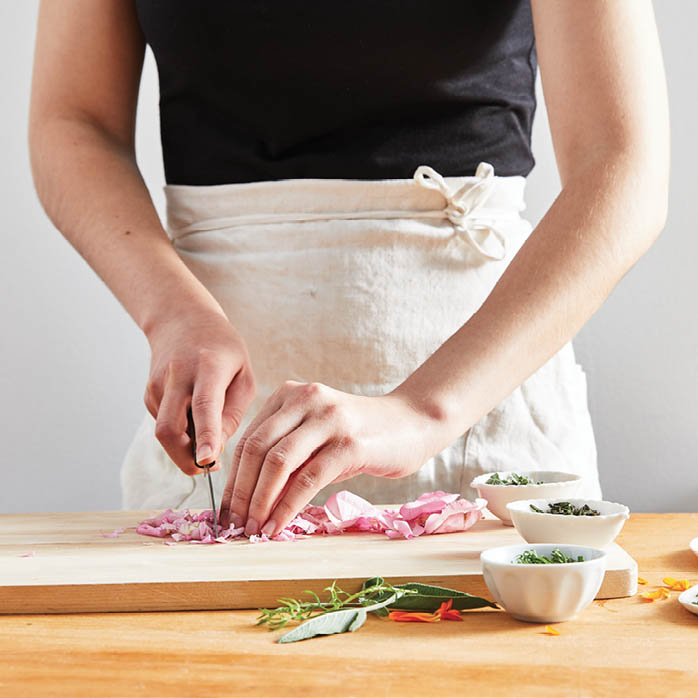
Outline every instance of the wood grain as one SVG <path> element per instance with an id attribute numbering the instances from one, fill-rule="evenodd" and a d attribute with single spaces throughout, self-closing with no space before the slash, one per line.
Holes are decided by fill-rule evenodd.
<path id="1" fill-rule="evenodd" d="M 242 609 L 275 605 L 280 596 L 300 596 L 306 588 L 319 592 L 335 579 L 346 591 L 357 591 L 366 577 L 382 576 L 395 584 L 415 580 L 468 591 L 483 587 L 479 553 L 486 548 L 523 542 L 514 528 L 502 525 L 498 519 L 481 520 L 468 532 L 421 537 L 411 540 L 392 540 L 381 534 L 356 533 L 333 536 L 316 536 L 298 541 L 255 544 L 242 540 L 225 545 L 165 545 L 162 540 L 140 536 L 131 528 L 115 538 L 104 537 L 100 533 L 133 526 L 153 512 L 115 512 L 0 516 L 0 613 L 56 613 L 75 612 Z M 608 548 L 607 572 L 597 598 L 627 596 L 636 592 L 637 564 L 620 548 L 612 543 Z M 27 553 L 35 553 L 34 557 L 20 557 Z"/>
<path id="2" fill-rule="evenodd" d="M 70 696 L 74 698 L 217 696 L 631 696 L 683 698 L 696 695 L 698 668 L 694 658 L 698 616 L 687 613 L 676 600 L 679 592 L 672 592 L 670 600 L 649 603 L 636 596 L 595 602 L 572 621 L 556 625 L 560 637 L 545 636 L 543 626 L 516 621 L 503 611 L 468 611 L 462 623 L 402 624 L 371 617 L 359 632 L 287 645 L 275 644 L 277 634 L 255 626 L 254 611 L 230 611 L 0 616 L 0 696 L 30 698 L 37 696 Z M 621 534 L 620 543 L 639 563 L 640 575 L 650 582 L 639 590 L 654 590 L 666 575 L 698 582 L 698 559 L 688 548 L 689 539 L 698 536 L 698 514 L 633 514 Z"/>

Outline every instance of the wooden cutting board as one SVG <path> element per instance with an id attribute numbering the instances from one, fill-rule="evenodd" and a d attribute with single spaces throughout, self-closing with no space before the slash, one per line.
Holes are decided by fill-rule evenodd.
<path id="1" fill-rule="evenodd" d="M 312 537 L 298 541 L 255 544 L 242 540 L 223 545 L 165 545 L 162 540 L 138 535 L 133 528 L 112 539 L 100 534 L 132 526 L 154 514 L 151 510 L 54 514 L 0 515 L 0 613 L 48 613 L 229 609 L 276 606 L 279 596 L 299 596 L 306 588 L 319 592 L 336 578 L 342 588 L 353 593 L 367 577 L 381 576 L 394 583 L 413 581 L 436 584 L 492 598 L 485 586 L 478 557 L 485 548 L 524 542 L 514 528 L 502 525 L 498 519 L 483 519 L 467 532 L 419 537 L 412 540 L 392 540 L 383 535 L 359 533 Z M 635 594 L 637 589 L 637 563 L 619 546 L 611 543 L 606 574 L 597 598 L 613 598 Z"/>

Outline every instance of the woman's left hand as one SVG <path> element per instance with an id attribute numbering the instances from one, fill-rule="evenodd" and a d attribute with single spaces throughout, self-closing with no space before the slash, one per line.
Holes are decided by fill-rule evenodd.
<path id="1" fill-rule="evenodd" d="M 338 391 L 323 384 L 286 381 L 268 400 L 238 441 L 230 473 L 221 502 L 220 521 L 223 526 L 245 526 L 246 535 L 262 533 L 272 536 L 281 531 L 324 486 L 362 473 L 380 477 L 399 478 L 415 472 L 433 455 L 449 443 L 444 421 L 438 416 L 419 409 L 402 395 L 395 392 L 375 397 L 360 396 Z"/>

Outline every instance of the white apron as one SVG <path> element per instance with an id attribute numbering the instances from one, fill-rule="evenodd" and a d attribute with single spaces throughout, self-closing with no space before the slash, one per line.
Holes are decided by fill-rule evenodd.
<path id="1" fill-rule="evenodd" d="M 219 501 L 237 441 L 270 394 L 285 380 L 318 381 L 345 392 L 378 396 L 396 387 L 469 319 L 481 305 L 530 232 L 532 225 L 522 218 L 524 177 L 495 177 L 491 166 L 482 162 L 475 177 L 443 177 L 427 166 L 418 167 L 413 179 L 376 180 L 296 179 L 210 186 L 166 185 L 168 232 L 181 258 L 215 297 L 246 342 L 259 392 L 222 455 L 222 469 L 211 475 Z M 313 501 L 322 503 L 330 493 L 347 488 L 377 504 L 409 501 L 426 491 L 441 489 L 474 498 L 470 482 L 477 474 L 499 470 L 560 470 L 584 476 L 583 497 L 600 498 L 594 437 L 587 405 L 585 377 L 569 343 L 489 414 L 409 477 L 392 480 L 363 475 L 326 487 Z M 123 508 L 208 507 L 208 495 L 203 477 L 184 476 L 154 437 L 154 419 L 146 412 L 122 466 Z"/>

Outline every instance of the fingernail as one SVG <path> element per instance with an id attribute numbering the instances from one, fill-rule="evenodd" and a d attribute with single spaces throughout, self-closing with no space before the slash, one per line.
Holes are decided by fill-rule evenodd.
<path id="1" fill-rule="evenodd" d="M 245 528 L 244 532 L 246 536 L 254 535 L 258 534 L 258 524 L 256 520 L 252 519 L 248 519 Z"/>
<path id="2" fill-rule="evenodd" d="M 210 445 L 206 444 L 201 444 L 197 449 L 196 458 L 198 463 L 209 458 L 213 455 L 213 451 Z"/>
<path id="3" fill-rule="evenodd" d="M 268 536 L 272 536 L 276 528 L 276 523 L 274 520 L 270 520 L 262 527 L 261 532 Z"/>
<path id="4" fill-rule="evenodd" d="M 242 517 L 237 514 L 233 513 L 231 516 L 231 521 L 233 525 L 234 528 L 238 528 L 243 527 L 243 522 Z"/>

